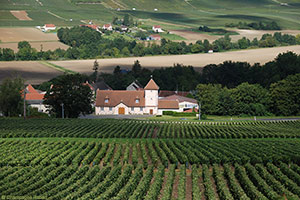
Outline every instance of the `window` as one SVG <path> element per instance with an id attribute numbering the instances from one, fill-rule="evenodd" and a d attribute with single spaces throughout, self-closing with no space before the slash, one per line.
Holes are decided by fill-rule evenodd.
<path id="1" fill-rule="evenodd" d="M 140 111 L 143 111 L 143 107 L 140 107 Z"/>
<path id="2" fill-rule="evenodd" d="M 101 107 L 101 111 L 104 111 L 104 107 Z"/>
<path id="3" fill-rule="evenodd" d="M 134 107 L 131 107 L 131 111 L 134 111 Z"/>
<path id="4" fill-rule="evenodd" d="M 107 97 L 105 100 L 105 103 L 108 103 L 109 99 Z"/>
<path id="5" fill-rule="evenodd" d="M 112 107 L 109 107 L 109 111 L 112 111 Z"/>
<path id="6" fill-rule="evenodd" d="M 141 100 L 137 99 L 136 98 L 135 103 L 139 103 L 140 101 Z"/>

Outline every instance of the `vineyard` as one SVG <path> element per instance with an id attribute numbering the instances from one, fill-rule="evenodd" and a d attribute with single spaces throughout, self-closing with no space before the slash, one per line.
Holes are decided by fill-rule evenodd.
<path id="1" fill-rule="evenodd" d="M 26 120 L 1 118 L 0 123 L 0 199 L 7 199 L 103 199 L 122 200 L 126 199 L 135 200 L 140 199 L 151 200 L 155 199 L 166 200 L 177 199 L 218 200 L 295 199 L 300 199 L 300 121 L 261 122 L 204 122 L 200 123 L 188 122 L 179 122 L 123 120 L 35 119 Z"/>

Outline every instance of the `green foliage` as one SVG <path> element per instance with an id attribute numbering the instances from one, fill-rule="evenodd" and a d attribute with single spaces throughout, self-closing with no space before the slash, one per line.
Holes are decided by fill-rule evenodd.
<path id="1" fill-rule="evenodd" d="M 92 92 L 89 87 L 83 84 L 85 81 L 83 76 L 79 74 L 67 74 L 57 77 L 53 82 L 53 87 L 46 92 L 44 99 L 44 103 L 50 106 L 50 111 L 57 117 L 62 117 L 62 103 L 64 106 L 64 113 L 65 117 L 71 118 L 75 118 L 82 114 L 84 115 L 92 112 L 91 104 L 93 100 L 92 99 Z"/>
<path id="2" fill-rule="evenodd" d="M 178 112 L 170 111 L 163 111 L 163 115 L 167 115 L 179 117 L 185 117 L 196 116 L 196 113 L 195 112 L 191 113 Z"/>
<path id="3" fill-rule="evenodd" d="M 253 22 L 249 23 L 243 22 L 240 21 L 240 22 L 236 24 L 232 23 L 225 24 L 226 27 L 236 27 L 240 29 L 246 29 L 263 30 L 281 30 L 280 26 L 274 21 L 268 22 Z"/>
<path id="4" fill-rule="evenodd" d="M 274 113 L 278 115 L 299 115 L 300 113 L 300 103 L 299 99 L 300 93 L 300 74 L 298 73 L 299 74 L 289 76 L 285 79 L 271 85 L 270 90 L 271 102 L 273 114 Z"/>
<path id="5" fill-rule="evenodd" d="M 0 112 L 5 116 L 17 116 L 22 113 L 23 103 L 22 92 L 24 89 L 24 80 L 20 77 L 16 77 L 12 78 L 5 78 L 0 86 Z"/>

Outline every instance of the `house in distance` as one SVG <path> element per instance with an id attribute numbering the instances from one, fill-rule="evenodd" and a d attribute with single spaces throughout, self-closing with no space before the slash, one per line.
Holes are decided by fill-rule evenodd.
<path id="1" fill-rule="evenodd" d="M 168 99 L 164 98 L 159 98 L 158 94 L 159 88 L 155 81 L 151 78 L 147 85 L 143 89 L 135 90 L 97 90 L 96 98 L 95 111 L 95 115 L 142 115 L 146 114 L 151 115 L 162 115 L 164 111 L 171 111 L 180 112 L 184 111 L 184 105 L 187 105 L 189 107 L 194 106 L 197 110 L 198 106 L 195 100 L 189 98 L 179 99 L 173 96 L 173 97 Z"/>

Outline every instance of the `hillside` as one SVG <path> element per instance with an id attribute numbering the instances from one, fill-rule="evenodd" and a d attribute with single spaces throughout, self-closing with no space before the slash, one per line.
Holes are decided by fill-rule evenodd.
<path id="1" fill-rule="evenodd" d="M 247 22 L 270 21 L 276 21 L 283 29 L 300 29 L 300 15 L 299 11 L 300 5 L 296 0 L 286 0 L 283 2 L 276 0 L 195 0 L 151 0 L 147 1 L 141 0 L 53 0 L 4 0 L 0 2 L 0 26 L 31 26 L 40 25 L 46 23 L 53 23 L 59 26 L 75 25 L 92 20 L 93 22 L 101 24 L 108 23 L 112 21 L 113 16 L 122 16 L 127 13 L 138 19 L 142 19 L 147 24 L 155 24 L 159 22 L 164 23 L 167 28 L 178 28 L 197 27 L 200 25 L 205 25 L 217 27 L 222 27 L 227 23 L 237 23 L 240 21 Z M 31 20 L 19 20 L 11 14 L 10 10 L 25 10 Z"/>

